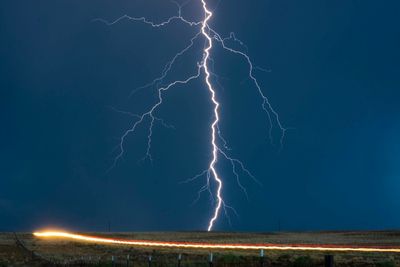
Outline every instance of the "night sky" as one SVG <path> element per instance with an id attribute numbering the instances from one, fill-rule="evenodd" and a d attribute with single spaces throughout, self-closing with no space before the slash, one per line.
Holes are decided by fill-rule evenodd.
<path id="1" fill-rule="evenodd" d="M 145 124 L 127 139 L 125 157 L 108 173 L 117 152 L 118 139 L 132 123 L 132 117 L 115 112 L 112 108 L 141 113 L 155 101 L 155 92 L 150 88 L 128 97 L 132 90 L 154 79 L 176 52 L 184 48 L 196 31 L 177 22 L 163 29 L 153 29 L 143 24 L 124 21 L 111 27 L 91 21 L 98 17 L 111 20 L 125 14 L 160 21 L 176 13 L 175 6 L 165 0 L 100 0 L 96 1 L 46 0 L 33 1 L 9 0 L 0 4 L 0 231 L 29 230 L 50 226 L 61 227 L 70 230 L 107 230 L 108 221 L 114 231 L 169 230 L 205 230 L 212 212 L 209 196 L 205 192 L 197 204 L 191 205 L 205 179 L 186 184 L 180 183 L 205 169 L 210 158 L 209 129 L 212 113 L 209 95 L 202 79 L 185 86 L 179 86 L 166 93 L 166 101 L 157 114 L 176 129 L 155 126 L 152 147 L 154 163 L 140 161 L 146 151 L 146 129 Z M 249 199 L 242 193 L 226 163 L 219 165 L 220 172 L 225 182 L 224 195 L 227 203 L 236 208 L 238 216 L 231 213 L 232 226 L 223 215 L 214 229 L 230 231 L 270 231 L 295 230 L 391 229 L 400 227 L 400 48 L 400 3 L 396 1 L 360 1 L 222 0 L 214 14 L 211 26 L 225 37 L 232 31 L 244 41 L 255 64 L 271 71 L 256 73 L 265 93 L 280 115 L 284 126 L 292 128 L 287 133 L 282 151 L 268 140 L 268 120 L 262 112 L 255 88 L 247 78 L 247 66 L 243 60 L 218 48 L 214 50 L 215 68 L 222 86 L 217 89 L 221 105 L 221 129 L 231 148 L 231 155 L 241 159 L 263 185 L 258 185 L 246 176 L 241 178 L 249 193 Z M 198 47 L 181 60 L 171 74 L 171 79 L 185 77 L 194 70 L 202 48 Z M 204 16 L 197 0 L 193 0 L 182 12 L 190 19 L 197 20 Z M 210 6 L 216 7 L 217 0 L 208 0 Z"/>

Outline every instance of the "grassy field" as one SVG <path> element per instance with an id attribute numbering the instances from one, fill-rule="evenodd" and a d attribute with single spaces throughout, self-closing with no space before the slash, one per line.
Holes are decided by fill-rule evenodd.
<path id="1" fill-rule="evenodd" d="M 139 248 L 117 245 L 104 245 L 56 239 L 36 239 L 29 233 L 17 233 L 18 243 L 13 233 L 0 233 L 0 267 L 7 266 L 73 266 L 112 266 L 111 260 L 114 256 L 115 266 L 127 266 L 127 255 L 130 259 L 129 266 L 148 266 L 148 256 L 152 257 L 152 266 L 177 266 L 177 254 L 182 254 L 182 266 L 209 266 L 208 259 L 210 251 L 204 250 L 187 250 Z M 218 233 L 192 232 L 110 233 L 88 233 L 91 235 L 132 239 L 160 240 L 165 241 L 182 241 L 232 243 L 267 243 L 290 244 L 296 243 L 307 244 L 326 244 L 376 246 L 393 246 L 400 247 L 400 232 L 392 231 L 381 231 L 379 232 L 317 232 L 287 233 L 283 232 L 275 233 Z M 400 266 L 400 254 L 382 253 L 329 253 L 334 255 L 336 266 L 377 266 L 381 267 Z M 265 251 L 265 266 L 311 266 L 324 266 L 324 255 L 327 253 L 317 252 Z M 260 262 L 259 251 L 228 251 L 212 251 L 214 255 L 214 266 L 241 266 L 246 267 L 261 266 Z"/>

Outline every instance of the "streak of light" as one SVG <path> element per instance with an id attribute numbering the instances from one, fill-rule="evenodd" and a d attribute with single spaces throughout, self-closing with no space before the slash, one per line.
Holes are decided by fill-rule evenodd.
<path id="1" fill-rule="evenodd" d="M 371 247 L 333 245 L 311 244 L 258 244 L 224 243 L 212 243 L 190 242 L 179 242 L 144 240 L 130 240 L 91 236 L 79 234 L 76 234 L 65 232 L 45 231 L 43 232 L 37 232 L 33 233 L 34 236 L 40 238 L 57 238 L 88 242 L 107 244 L 115 244 L 142 247 L 178 248 L 183 249 L 206 249 L 239 250 L 264 250 L 287 251 L 309 251 L 332 252 L 364 252 L 387 253 L 400 253 L 400 248 L 396 247 Z"/>

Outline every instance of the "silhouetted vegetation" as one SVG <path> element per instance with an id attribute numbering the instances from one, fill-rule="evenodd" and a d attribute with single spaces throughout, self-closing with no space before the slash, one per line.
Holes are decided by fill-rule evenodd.
<path id="1" fill-rule="evenodd" d="M 291 263 L 291 267 L 309 267 L 314 265 L 313 260 L 308 256 L 301 256 L 297 258 L 296 258 L 292 264 Z"/>
<path id="2" fill-rule="evenodd" d="M 381 262 L 377 264 L 377 267 L 394 267 L 396 266 L 394 262 L 392 261 L 384 261 L 386 262 Z"/>

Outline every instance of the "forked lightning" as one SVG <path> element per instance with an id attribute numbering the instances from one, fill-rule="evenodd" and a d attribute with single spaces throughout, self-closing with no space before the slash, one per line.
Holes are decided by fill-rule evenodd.
<path id="1" fill-rule="evenodd" d="M 143 23 L 153 28 L 160 28 L 168 26 L 171 22 L 179 22 L 183 24 L 196 29 L 194 34 L 187 46 L 176 54 L 165 66 L 160 76 L 148 84 L 133 91 L 134 94 L 137 90 L 153 87 L 157 88 L 158 96 L 158 101 L 147 110 L 141 114 L 132 114 L 136 119 L 130 128 L 121 136 L 119 144 L 119 152 L 115 159 L 112 167 L 115 166 L 125 153 L 125 142 L 129 135 L 135 132 L 138 126 L 149 119 L 149 125 L 147 139 L 147 147 L 144 159 L 152 161 L 151 150 L 153 129 L 156 122 L 160 122 L 162 125 L 167 126 L 162 119 L 158 118 L 155 113 L 157 109 L 163 102 L 163 95 L 170 89 L 177 85 L 185 85 L 196 79 L 203 77 L 205 85 L 209 92 L 211 101 L 213 108 L 213 118 L 210 124 L 210 137 L 211 157 L 208 167 L 199 174 L 186 181 L 188 182 L 192 181 L 201 177 L 206 177 L 206 183 L 199 191 L 199 197 L 202 192 L 209 191 L 212 197 L 214 208 L 207 229 L 211 232 L 223 208 L 227 215 L 227 208 L 232 208 L 226 204 L 223 198 L 223 180 L 218 170 L 217 166 L 220 158 L 229 161 L 232 167 L 232 173 L 237 181 L 239 187 L 247 195 L 247 191 L 240 181 L 237 169 L 241 169 L 246 174 L 257 182 L 255 178 L 245 167 L 243 163 L 239 160 L 230 156 L 227 143 L 222 134 L 219 126 L 220 122 L 220 107 L 221 103 L 217 98 L 217 93 L 213 79 L 216 75 L 212 71 L 213 60 L 211 54 L 215 45 L 218 44 L 226 51 L 242 57 L 244 61 L 249 66 L 249 78 L 253 83 L 262 101 L 262 109 L 265 113 L 270 125 L 269 138 L 273 143 L 273 130 L 276 126 L 280 133 L 279 140 L 281 147 L 287 129 L 283 127 L 278 114 L 274 109 L 268 99 L 263 92 L 260 84 L 256 78 L 254 73 L 256 69 L 247 53 L 247 48 L 232 32 L 228 37 L 224 38 L 210 26 L 210 22 L 213 16 L 213 13 L 208 6 L 206 0 L 190 0 L 181 5 L 175 1 L 170 1 L 178 7 L 178 14 L 160 22 L 155 22 L 143 17 L 133 17 L 126 15 L 120 17 L 113 21 L 109 21 L 102 19 L 94 20 L 110 26 L 114 25 L 124 20 L 128 20 Z M 164 85 L 164 81 L 170 72 L 177 60 L 194 47 L 194 42 L 203 37 L 206 43 L 203 49 L 203 55 L 200 62 L 195 62 L 197 71 L 193 75 Z M 182 7 L 192 1 L 199 1 L 202 7 L 203 19 L 199 21 L 191 21 L 185 18 L 182 14 Z M 246 51 L 242 51 L 228 45 L 229 42 L 235 42 L 245 49 Z M 211 179 L 215 185 L 216 191 L 213 193 L 211 189 Z"/>

